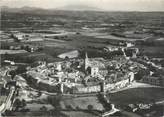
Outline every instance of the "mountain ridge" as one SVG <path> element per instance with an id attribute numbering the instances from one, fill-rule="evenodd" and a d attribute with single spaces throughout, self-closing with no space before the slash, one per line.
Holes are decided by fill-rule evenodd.
<path id="1" fill-rule="evenodd" d="M 72 11 L 70 10 L 77 11 L 102 11 L 102 9 L 96 7 L 84 5 L 69 5 L 65 6 L 56 8 L 58 10 L 67 10 Z"/>
<path id="2" fill-rule="evenodd" d="M 24 7 L 17 8 L 5 6 L 0 6 L 1 12 L 9 12 L 13 13 L 11 12 L 15 13 L 13 12 L 18 13 L 31 13 L 46 14 L 50 14 L 48 13 L 52 14 L 55 11 L 83 11 L 81 12 L 85 11 L 89 11 L 102 12 L 142 12 L 153 13 L 153 12 L 156 13 L 154 12 L 159 13 L 164 13 L 163 11 L 151 11 L 151 12 L 149 11 L 150 12 L 146 11 L 108 11 L 104 10 L 94 7 L 87 6 L 81 5 L 80 6 L 76 5 L 75 6 L 73 5 L 74 6 L 68 5 L 70 6 L 65 6 L 57 8 L 52 9 L 48 9 L 36 7 L 22 6 Z M 71 7 L 73 8 L 70 8 Z"/>

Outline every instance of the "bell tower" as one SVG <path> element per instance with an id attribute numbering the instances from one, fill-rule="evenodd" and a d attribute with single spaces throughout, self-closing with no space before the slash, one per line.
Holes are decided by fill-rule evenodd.
<path id="1" fill-rule="evenodd" d="M 86 71 L 89 66 L 89 62 L 87 52 L 86 51 L 85 56 L 84 65 Z"/>

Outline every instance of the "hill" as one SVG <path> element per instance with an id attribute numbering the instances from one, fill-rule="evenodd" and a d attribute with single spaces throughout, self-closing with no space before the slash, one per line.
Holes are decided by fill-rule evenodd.
<path id="1" fill-rule="evenodd" d="M 64 6 L 56 9 L 61 10 L 67 10 L 72 11 L 70 10 L 75 11 L 103 11 L 100 9 L 95 7 L 84 5 L 66 5 L 68 6 Z"/>

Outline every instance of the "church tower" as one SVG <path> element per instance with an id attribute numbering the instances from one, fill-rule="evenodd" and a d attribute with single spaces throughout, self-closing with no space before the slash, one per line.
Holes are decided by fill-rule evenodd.
<path id="1" fill-rule="evenodd" d="M 85 58 L 84 63 L 85 61 L 84 65 L 86 71 L 89 66 L 89 62 L 87 52 L 85 54 Z"/>

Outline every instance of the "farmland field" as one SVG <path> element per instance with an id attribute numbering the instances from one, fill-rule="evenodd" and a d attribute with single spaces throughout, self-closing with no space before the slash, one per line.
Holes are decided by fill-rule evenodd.
<path id="1" fill-rule="evenodd" d="M 68 105 L 69 106 L 74 109 L 78 109 L 77 108 L 81 110 L 88 110 L 88 105 L 92 105 L 93 106 L 93 110 L 104 110 L 103 106 L 102 105 L 98 100 L 97 97 L 79 97 L 75 98 L 67 99 L 62 100 L 60 104 L 62 105 L 60 106 L 64 109 L 67 109 Z"/>
<path id="2" fill-rule="evenodd" d="M 115 93 L 110 94 L 108 95 L 110 100 L 111 100 L 111 102 L 117 105 L 125 105 L 133 103 L 153 103 L 159 101 L 163 101 L 164 99 L 164 88 L 133 88 L 135 89 L 130 89 Z"/>
<path id="3" fill-rule="evenodd" d="M 0 50 L 0 54 L 15 54 L 22 53 L 26 53 L 28 51 L 22 50 Z"/>

